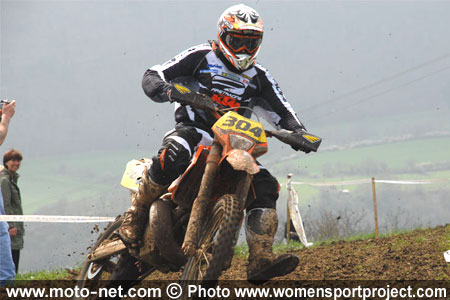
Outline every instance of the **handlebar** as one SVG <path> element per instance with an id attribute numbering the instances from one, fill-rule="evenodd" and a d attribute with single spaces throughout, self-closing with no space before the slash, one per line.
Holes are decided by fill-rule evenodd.
<path id="1" fill-rule="evenodd" d="M 189 105 L 196 108 L 209 111 L 218 119 L 221 117 L 211 98 L 205 94 L 201 94 L 191 90 L 183 85 L 175 83 L 172 88 L 170 94 L 171 99 L 184 105 Z M 296 150 L 300 150 L 306 152 L 312 151 L 316 152 L 322 140 L 322 139 L 305 131 L 306 132 L 294 132 L 282 129 L 284 130 L 273 130 L 275 131 L 265 130 L 265 132 L 267 137 L 274 137 L 283 142 L 292 146 Z"/>
<path id="2" fill-rule="evenodd" d="M 218 119 L 221 117 L 218 113 L 218 109 L 215 106 L 212 100 L 209 96 L 192 91 L 188 88 L 182 85 L 178 84 L 174 84 L 172 90 L 171 88 L 170 97 L 172 100 L 184 105 L 189 105 L 196 108 L 209 111 Z"/>
<path id="3" fill-rule="evenodd" d="M 266 136 L 270 137 L 274 137 L 283 142 L 292 146 L 295 150 L 299 150 L 303 151 L 307 153 L 312 151 L 316 153 L 321 143 L 322 139 L 305 131 L 301 132 L 294 132 L 282 129 L 283 130 L 277 130 L 271 131 L 269 130 L 265 130 Z"/>

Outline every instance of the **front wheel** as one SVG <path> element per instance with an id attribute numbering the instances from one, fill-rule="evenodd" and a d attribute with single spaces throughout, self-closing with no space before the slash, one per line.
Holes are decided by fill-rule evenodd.
<path id="1" fill-rule="evenodd" d="M 236 234 L 239 230 L 243 213 L 240 209 L 239 199 L 234 195 L 226 194 L 219 199 L 214 206 L 211 214 L 203 228 L 201 236 L 199 241 L 198 248 L 199 249 L 194 257 L 190 257 L 184 269 L 182 277 L 183 285 L 190 283 L 194 283 L 209 281 L 215 281 L 219 278 L 227 263 L 233 255 Z"/>

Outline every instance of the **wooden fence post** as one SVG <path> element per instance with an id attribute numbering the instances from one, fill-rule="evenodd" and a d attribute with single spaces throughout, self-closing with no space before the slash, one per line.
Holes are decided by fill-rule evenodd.
<path id="1" fill-rule="evenodd" d="M 379 238 L 378 219 L 377 210 L 376 193 L 375 183 L 375 179 L 376 178 L 372 177 L 372 186 L 373 196 L 374 214 L 375 228 L 376 238 Z"/>
<path id="2" fill-rule="evenodd" d="M 286 228 L 286 239 L 288 243 L 290 240 L 290 218 L 289 203 L 289 199 L 291 196 L 290 190 L 291 188 L 291 179 L 292 175 L 290 172 L 287 177 L 288 179 L 286 185 L 288 193 L 287 209 Z"/>

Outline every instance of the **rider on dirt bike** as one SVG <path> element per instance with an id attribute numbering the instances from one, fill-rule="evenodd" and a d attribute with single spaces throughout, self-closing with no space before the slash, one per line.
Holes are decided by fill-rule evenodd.
<path id="1" fill-rule="evenodd" d="M 305 128 L 285 98 L 274 78 L 270 75 L 267 69 L 256 63 L 256 58 L 263 38 L 263 26 L 261 17 L 255 10 L 247 6 L 241 4 L 227 8 L 218 20 L 218 41 L 214 41 L 188 49 L 164 64 L 154 66 L 145 72 L 142 85 L 146 95 L 156 102 L 173 102 L 171 95 L 173 81 L 189 78 L 197 82 L 198 92 L 210 96 L 218 107 L 230 108 L 242 115 L 249 116 L 251 112 L 241 107 L 249 107 L 266 113 L 276 127 L 302 133 Z M 216 120 L 211 114 L 199 109 L 175 103 L 175 112 L 176 127 L 164 136 L 162 146 L 154 158 L 151 166 L 139 187 L 139 191 L 132 197 L 132 205 L 125 214 L 125 219 L 119 231 L 122 239 L 129 244 L 136 243 L 142 234 L 148 217 L 149 207 L 166 189 L 169 184 L 185 171 L 195 150 L 198 145 L 211 145 L 213 138 L 211 127 Z M 250 254 L 247 275 L 248 279 L 268 279 L 290 273 L 295 269 L 299 261 L 297 256 L 289 254 L 276 256 L 271 252 L 278 223 L 276 208 L 279 186 L 277 181 L 264 167 L 260 166 L 260 172 L 255 175 L 252 183 L 256 200 L 247 210 L 246 221 L 246 236 Z M 296 150 L 309 151 L 298 148 Z"/>

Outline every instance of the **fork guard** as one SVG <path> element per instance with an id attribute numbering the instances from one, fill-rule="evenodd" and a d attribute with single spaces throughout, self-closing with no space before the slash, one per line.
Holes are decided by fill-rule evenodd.
<path id="1" fill-rule="evenodd" d="M 259 172 L 259 168 L 255 160 L 251 154 L 246 151 L 239 149 L 234 149 L 227 153 L 226 159 L 229 164 L 233 167 L 233 169 L 240 171 L 244 171 L 248 173 L 249 174 L 253 175 Z"/>

